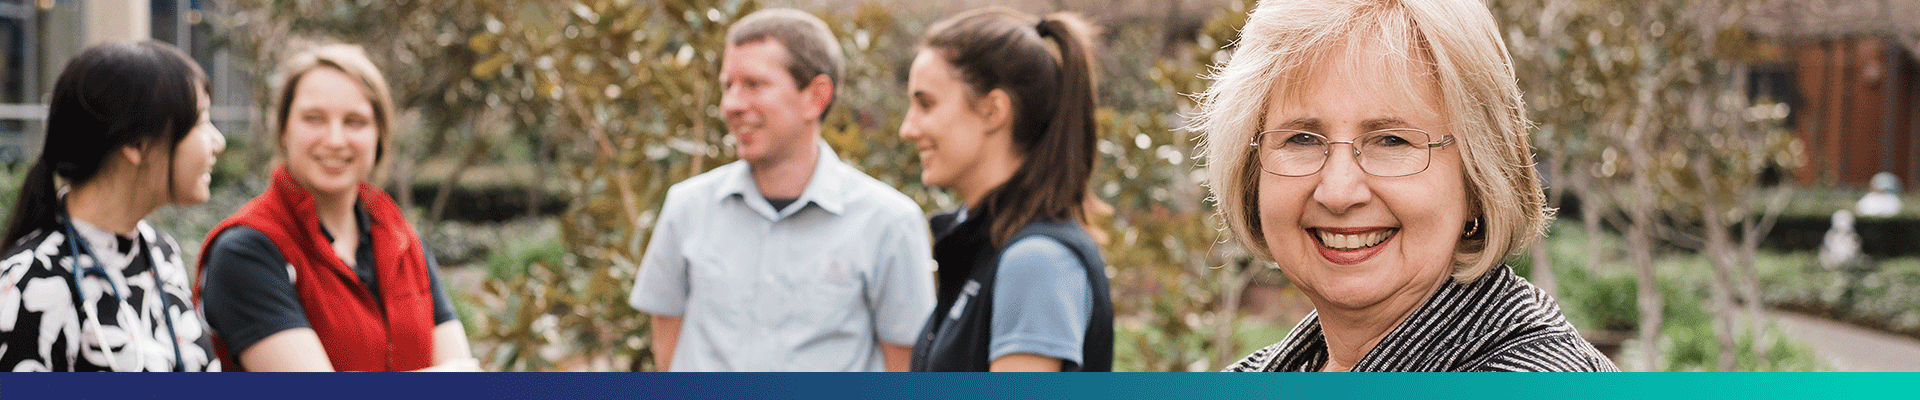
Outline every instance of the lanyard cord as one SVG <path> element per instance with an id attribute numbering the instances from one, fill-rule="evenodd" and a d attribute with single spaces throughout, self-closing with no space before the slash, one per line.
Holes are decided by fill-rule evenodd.
<path id="1" fill-rule="evenodd" d="M 99 314 L 87 305 L 78 282 L 88 274 L 97 274 L 106 282 L 117 303 L 131 308 L 131 303 L 125 299 L 103 266 L 99 264 L 98 258 L 92 255 L 91 248 L 83 237 L 79 236 L 70 220 L 63 225 L 69 238 L 68 244 L 73 259 L 70 266 L 73 272 L 73 278 L 69 283 L 78 304 L 82 319 L 91 316 L 95 339 L 107 357 L 110 370 L 119 371 L 116 358 L 104 339 Z M 154 294 L 152 298 L 158 301 L 157 306 L 167 327 L 174 358 L 171 370 L 175 372 L 184 372 L 184 364 L 177 331 L 170 314 L 166 309 L 162 284 L 158 276 L 159 264 L 152 259 L 149 251 L 143 251 L 141 257 L 148 257 Z M 135 335 L 146 329 L 143 325 L 137 329 L 125 329 L 129 334 L 129 345 L 135 352 L 137 359 L 135 368 L 144 368 L 145 353 L 138 350 L 139 339 Z M 143 314 L 140 323 L 145 326 L 151 322 L 141 310 L 134 311 Z"/>

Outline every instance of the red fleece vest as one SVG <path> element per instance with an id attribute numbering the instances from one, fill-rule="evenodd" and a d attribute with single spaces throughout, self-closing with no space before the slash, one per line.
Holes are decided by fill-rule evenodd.
<path id="1" fill-rule="evenodd" d="M 321 230 L 312 194 L 292 179 L 283 167 L 274 170 L 269 188 L 207 234 L 201 255 L 221 232 L 232 226 L 247 226 L 266 234 L 293 268 L 295 286 L 308 321 L 336 371 L 407 371 L 431 366 L 433 350 L 433 307 L 429 278 L 417 236 L 391 198 L 376 187 L 362 182 L 358 188 L 358 201 L 369 215 L 372 246 L 382 301 L 378 303 L 350 267 L 336 256 Z M 227 370 L 245 370 L 216 333 L 213 337 L 215 349 Z M 197 271 L 206 271 L 204 255 Z M 196 303 L 201 290 L 195 289 Z"/>

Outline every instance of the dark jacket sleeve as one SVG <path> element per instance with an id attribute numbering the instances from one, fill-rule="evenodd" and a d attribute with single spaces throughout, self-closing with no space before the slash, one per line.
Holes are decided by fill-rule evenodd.
<path id="1" fill-rule="evenodd" d="M 451 303 L 450 298 L 443 284 L 443 278 L 436 258 L 431 250 L 422 241 L 420 245 L 423 253 L 429 276 L 434 308 L 434 326 L 458 319 L 457 311 Z"/>

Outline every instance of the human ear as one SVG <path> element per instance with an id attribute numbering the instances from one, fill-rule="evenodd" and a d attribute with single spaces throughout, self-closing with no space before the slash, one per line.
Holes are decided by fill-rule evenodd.
<path id="1" fill-rule="evenodd" d="M 835 89 L 831 79 L 826 75 L 816 75 L 805 87 L 803 91 L 808 103 L 811 112 L 815 115 L 823 117 L 832 100 Z"/>
<path id="2" fill-rule="evenodd" d="M 130 164 L 135 166 L 142 165 L 145 154 L 147 150 L 148 144 L 148 140 L 140 140 L 135 143 L 124 145 L 119 148 L 120 153 Z"/>
<path id="3" fill-rule="evenodd" d="M 977 104 L 978 110 L 990 127 L 1011 129 L 1011 98 L 1005 90 L 996 88 L 984 95 Z"/>

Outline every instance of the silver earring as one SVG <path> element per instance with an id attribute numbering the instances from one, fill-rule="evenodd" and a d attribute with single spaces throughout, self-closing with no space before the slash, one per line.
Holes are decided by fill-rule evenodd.
<path id="1" fill-rule="evenodd" d="M 1479 218 L 1476 217 L 1470 221 L 1470 224 L 1465 233 L 1462 237 L 1471 237 L 1477 233 L 1480 225 Z"/>

